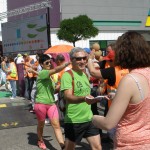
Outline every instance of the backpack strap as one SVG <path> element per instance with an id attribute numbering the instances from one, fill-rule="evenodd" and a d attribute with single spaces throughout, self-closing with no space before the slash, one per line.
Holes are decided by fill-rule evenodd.
<path id="1" fill-rule="evenodd" d="M 74 96 L 74 77 L 73 73 L 71 69 L 70 69 L 65 72 L 68 72 L 72 78 L 72 93 Z"/>
<path id="2" fill-rule="evenodd" d="M 72 93 L 74 96 L 74 77 L 73 73 L 71 69 L 70 69 L 65 72 L 67 72 L 71 75 L 72 79 Z M 84 72 L 87 77 L 88 79 L 88 76 L 86 72 Z"/>

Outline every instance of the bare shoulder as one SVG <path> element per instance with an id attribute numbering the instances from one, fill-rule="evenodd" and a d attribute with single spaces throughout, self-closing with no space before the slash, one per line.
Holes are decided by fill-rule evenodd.
<path id="1" fill-rule="evenodd" d="M 121 79 L 120 84 L 127 84 L 128 85 L 133 83 L 134 82 L 135 82 L 132 77 L 128 74 L 126 75 Z"/>
<path id="2" fill-rule="evenodd" d="M 129 75 L 125 75 L 121 80 L 118 87 L 117 91 L 119 91 L 118 94 L 121 95 L 119 93 L 123 94 L 124 97 L 129 96 L 128 98 L 134 95 L 132 94 L 135 93 L 135 88 L 136 90 L 135 86 L 136 88 L 136 83 L 133 78 Z"/>

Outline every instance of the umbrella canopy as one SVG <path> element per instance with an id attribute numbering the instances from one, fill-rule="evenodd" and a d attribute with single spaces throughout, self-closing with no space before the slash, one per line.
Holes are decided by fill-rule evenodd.
<path id="1" fill-rule="evenodd" d="M 44 54 L 57 53 L 69 53 L 73 47 L 74 46 L 68 45 L 56 45 L 49 48 L 49 49 L 44 52 Z"/>

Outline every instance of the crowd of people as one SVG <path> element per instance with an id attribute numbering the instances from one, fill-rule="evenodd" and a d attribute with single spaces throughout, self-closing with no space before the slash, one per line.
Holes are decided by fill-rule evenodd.
<path id="1" fill-rule="evenodd" d="M 106 56 L 102 56 L 102 52 L 98 43 L 93 44 L 90 50 L 78 47 L 74 47 L 69 54 L 71 60 L 67 62 L 62 54 L 58 54 L 54 60 L 50 55 L 42 54 L 36 54 L 36 61 L 34 60 L 27 54 L 22 55 L 18 54 L 16 58 L 8 57 L 2 57 L 0 76 L 0 86 L 5 85 L 8 90 L 8 81 L 10 84 L 12 95 L 11 99 L 15 99 L 17 94 L 16 91 L 19 91 L 20 95 L 32 101 L 32 111 L 34 111 L 37 117 L 38 123 L 37 127 L 38 145 L 40 149 L 46 149 L 43 137 L 43 130 L 46 117 L 50 120 L 52 126 L 57 140 L 62 150 L 74 150 L 77 143 L 85 138 L 92 150 L 101 150 L 102 129 L 107 130 L 114 144 L 114 149 L 119 150 L 145 150 L 150 149 L 150 109 L 149 111 L 150 103 L 150 47 L 141 34 L 131 31 L 125 33 L 117 39 L 117 41 L 107 46 L 107 52 Z M 58 102 L 63 99 L 64 110 L 62 110 L 64 115 L 64 124 L 65 140 L 61 130 L 59 111 L 61 103 Z M 103 103 L 105 107 L 105 111 L 104 116 L 99 115 L 97 107 L 98 103 Z M 21 89 L 22 85 L 21 79 L 24 79 L 25 86 Z M 21 72 L 17 70 L 23 70 Z"/>

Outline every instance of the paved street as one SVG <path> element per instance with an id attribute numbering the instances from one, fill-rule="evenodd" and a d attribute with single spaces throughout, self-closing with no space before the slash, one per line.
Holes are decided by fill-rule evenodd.
<path id="1" fill-rule="evenodd" d="M 5 126 L 4 128 L 0 130 L 0 150 L 36 150 L 40 149 L 37 146 L 37 142 L 36 125 L 32 125 L 34 126 L 15 127 L 13 126 L 8 129 L 5 129 Z M 55 138 L 53 130 L 50 124 L 46 124 L 44 130 L 44 137 L 45 143 L 47 146 L 47 150 L 60 150 L 60 148 Z M 9 107 L 14 107 L 18 108 L 21 107 L 17 105 L 29 105 L 29 102 L 25 100 L 25 99 L 21 97 L 17 97 L 15 100 L 11 100 L 7 97 L 3 98 L 0 98 L 0 113 L 2 113 L 2 109 L 7 109 L 7 105 Z M 82 140 L 80 144 L 76 146 L 76 150 L 90 150 L 89 146 L 85 140 Z M 107 143 L 103 143 L 103 150 L 111 150 L 109 147 L 111 146 Z M 11 124 L 8 125 L 16 125 L 11 123 Z M 16 120 L 13 120 L 13 122 L 16 122 Z M 8 117 L 8 123 L 9 121 L 10 117 L 9 119 Z M 29 115 L 31 115 L 29 111 Z M 6 124 L 5 122 L 2 124 Z M 12 112 L 13 113 L 9 115 L 11 115 L 14 113 Z M 23 115 L 22 117 L 24 117 Z M 11 105 L 12 104 L 14 105 Z"/>

